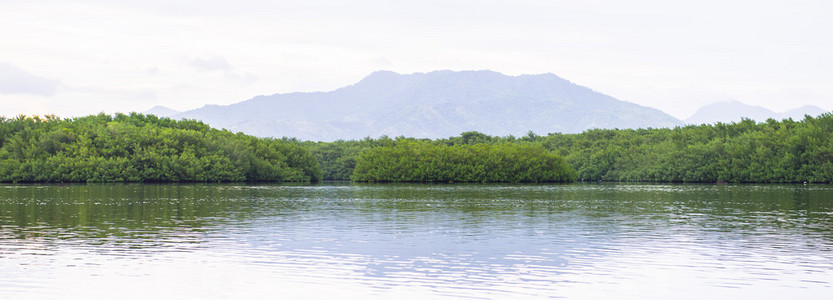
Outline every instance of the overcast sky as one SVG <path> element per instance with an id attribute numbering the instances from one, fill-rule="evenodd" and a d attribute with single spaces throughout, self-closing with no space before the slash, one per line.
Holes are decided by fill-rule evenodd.
<path id="1" fill-rule="evenodd" d="M 417 1 L 327 1 L 217 0 L 213 1 L 139 0 L 113 1 L 97 0 L 0 0 L 0 114 L 7 117 L 23 114 L 75 116 L 107 112 L 144 111 L 158 104 L 182 111 L 210 104 L 233 104 L 259 95 L 305 91 L 327 91 L 352 84 L 376 70 L 389 70 L 401 73 L 427 72 L 435 70 L 491 70 L 510 75 L 551 73 L 625 101 L 661 109 L 679 118 L 686 118 L 702 105 L 725 100 L 736 100 L 781 111 L 807 104 L 833 110 L 833 1 L 813 0 L 765 1 L 711 0 L 689 1 L 646 0 L 640 1 L 423 0 Z"/>

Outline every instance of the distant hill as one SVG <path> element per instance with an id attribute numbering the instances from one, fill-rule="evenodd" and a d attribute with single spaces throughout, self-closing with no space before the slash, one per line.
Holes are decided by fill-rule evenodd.
<path id="1" fill-rule="evenodd" d="M 157 105 L 150 109 L 142 112 L 144 114 L 152 114 L 161 117 L 171 117 L 180 113 L 182 113 L 181 112 L 162 106 Z"/>
<path id="2" fill-rule="evenodd" d="M 737 122 L 744 118 L 762 122 L 770 118 L 777 120 L 792 118 L 795 120 L 803 119 L 805 114 L 815 117 L 827 111 L 816 106 L 808 105 L 797 108 L 784 112 L 779 113 L 760 106 L 754 106 L 745 104 L 738 101 L 726 101 L 710 104 L 702 107 L 690 117 L 685 120 L 685 124 L 712 124 L 718 122 L 726 123 Z"/>
<path id="3" fill-rule="evenodd" d="M 457 135 L 466 131 L 477 131 L 492 135 L 523 135 L 530 131 L 540 134 L 557 132 L 576 133 L 592 128 L 625 128 L 670 127 L 683 124 L 679 120 L 658 110 L 619 100 L 572 83 L 553 74 L 510 76 L 490 71 L 441 71 L 403 75 L 388 71 L 377 71 L 355 84 L 329 92 L 295 93 L 262 96 L 227 106 L 210 105 L 173 116 L 202 120 L 212 126 L 259 136 L 294 137 L 304 140 L 329 141 L 340 139 L 358 139 L 385 135 L 427 138 L 442 138 Z"/>

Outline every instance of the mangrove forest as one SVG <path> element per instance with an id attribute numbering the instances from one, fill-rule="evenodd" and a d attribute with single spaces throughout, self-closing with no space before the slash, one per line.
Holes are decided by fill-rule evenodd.
<path id="1" fill-rule="evenodd" d="M 711 183 L 719 182 L 736 183 L 830 183 L 833 179 L 833 114 L 827 113 L 816 117 L 807 116 L 799 121 L 789 119 L 758 122 L 748 119 L 737 122 L 682 126 L 673 128 L 623 129 L 595 129 L 576 134 L 551 133 L 547 135 L 537 135 L 531 132 L 524 136 L 496 137 L 473 131 L 445 139 L 431 140 L 400 137 L 328 142 L 303 142 L 304 146 L 317 158 L 321 166 L 324 179 L 372 181 L 401 181 L 406 180 L 455 181 L 455 173 L 450 166 L 439 164 L 436 159 L 410 158 L 403 162 L 392 163 L 416 146 L 410 145 L 396 149 L 396 144 L 413 143 L 440 147 L 429 151 L 447 153 L 462 153 L 475 149 L 474 145 L 525 145 L 542 148 L 560 157 L 575 171 L 575 179 L 582 181 L 672 182 Z M 416 171 L 406 174 L 402 167 L 413 169 L 416 160 L 420 168 L 444 170 L 431 172 Z M 383 170 L 384 166 L 367 166 L 368 161 L 391 163 L 390 167 L 400 169 Z M 526 181 L 511 177 L 506 181 Z M 453 148 L 465 145 L 472 148 Z M 368 177 L 371 171 L 378 175 Z"/>
<path id="2" fill-rule="evenodd" d="M 434 140 L 403 137 L 386 137 L 330 142 L 299 141 L 291 138 L 262 138 L 211 128 L 200 121 L 171 119 L 133 113 L 62 119 L 53 116 L 0 118 L 0 182 L 205 182 L 270 181 L 315 182 L 321 180 L 349 180 L 363 182 L 566 182 L 575 181 L 778 183 L 833 183 L 833 114 L 829 113 L 796 121 L 791 119 L 757 122 L 747 119 L 736 122 L 683 126 L 672 128 L 623 129 L 595 129 L 576 134 L 553 133 L 541 135 L 530 132 L 523 136 L 492 136 L 475 131 L 465 132 L 458 136 Z"/>
<path id="3" fill-rule="evenodd" d="M 321 171 L 315 158 L 296 142 L 284 139 L 258 138 L 238 133 L 214 129 L 201 122 L 190 120 L 177 120 L 133 113 L 111 115 L 102 114 L 72 119 L 61 119 L 53 116 L 35 117 L 0 118 L 0 182 L 205 182 L 272 181 L 313 182 L 321 180 Z"/>
<path id="4" fill-rule="evenodd" d="M 566 182 L 575 180 L 575 173 L 561 157 L 545 149 L 539 145 L 506 143 L 494 145 L 487 144 L 457 145 L 434 144 L 427 142 L 408 140 L 402 140 L 394 146 L 371 148 L 361 154 L 356 162 L 352 177 L 353 181 L 393 182 Z"/>

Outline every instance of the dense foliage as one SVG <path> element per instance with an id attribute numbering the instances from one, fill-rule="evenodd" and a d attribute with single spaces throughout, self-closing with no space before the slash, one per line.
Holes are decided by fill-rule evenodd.
<path id="1" fill-rule="evenodd" d="M 437 145 L 477 145 L 526 144 L 539 145 L 565 159 L 568 164 L 576 170 L 578 180 L 632 181 L 649 182 L 727 182 L 748 183 L 833 182 L 833 114 L 828 113 L 817 117 L 808 117 L 799 121 L 788 119 L 777 121 L 772 119 L 759 123 L 746 119 L 732 124 L 694 125 L 674 128 L 648 129 L 596 129 L 577 134 L 552 134 L 541 136 L 530 133 L 522 137 L 495 137 L 476 132 L 467 132 L 458 137 L 422 142 Z M 394 143 L 391 139 L 384 137 L 376 140 L 342 141 L 331 143 L 303 143 L 318 159 L 324 170 L 324 179 L 351 179 L 351 169 L 364 152 L 379 146 Z"/>
<path id="2" fill-rule="evenodd" d="M 358 158 L 351 178 L 355 181 L 390 182 L 566 182 L 575 180 L 575 173 L 560 157 L 538 145 L 501 144 L 495 145 L 482 144 L 468 145 L 455 145 L 451 146 L 434 144 L 423 141 L 400 139 L 390 146 L 375 147 L 363 152 Z"/>
<path id="3" fill-rule="evenodd" d="M 772 119 L 759 123 L 746 119 L 736 123 L 679 127 L 674 129 L 592 130 L 576 135 L 553 135 L 534 139 L 549 149 L 561 154 L 575 167 L 580 180 L 676 182 L 741 182 L 750 183 L 833 182 L 833 115 L 828 113 L 815 118 L 809 117 L 797 122 L 790 119 L 778 121 Z"/>
<path id="4" fill-rule="evenodd" d="M 317 181 L 321 179 L 368 181 L 476 181 L 536 182 L 569 180 L 573 175 L 558 163 L 560 157 L 573 169 L 577 180 L 664 182 L 753 182 L 768 183 L 807 182 L 833 182 L 833 113 L 796 121 L 790 119 L 757 123 L 748 119 L 729 124 L 703 125 L 656 129 L 591 130 L 578 134 L 550 134 L 542 137 L 531 132 L 523 137 L 497 137 L 470 131 L 447 139 L 382 138 L 331 142 L 299 142 L 287 139 L 264 139 L 213 129 L 203 123 L 189 120 L 177 121 L 138 114 L 99 115 L 73 119 L 19 117 L 10 119 L 0 117 L 0 182 L 156 182 L 179 181 L 213 182 L 222 181 Z"/>
<path id="5" fill-rule="evenodd" d="M 356 141 L 347 141 L 341 140 L 333 142 L 304 142 L 303 146 L 308 149 L 319 162 L 322 172 L 322 178 L 326 180 L 350 180 L 358 158 L 362 152 L 373 147 L 386 146 L 392 146 L 395 140 L 385 137 L 377 139 L 366 138 Z"/>
<path id="6" fill-rule="evenodd" d="M 304 142 L 303 146 L 308 149 L 316 158 L 319 162 L 322 170 L 322 178 L 326 180 L 351 180 L 357 159 L 365 151 L 374 147 L 393 146 L 397 140 L 417 140 L 412 138 L 399 137 L 395 139 L 384 136 L 377 139 L 367 138 L 360 140 L 349 140 L 351 141 L 340 140 L 332 142 Z M 435 144 L 455 145 L 460 144 L 466 144 L 470 145 L 484 143 L 512 142 L 512 140 L 489 136 L 478 132 L 465 132 L 459 137 L 454 137 L 447 140 L 441 140 L 433 141 L 426 139 L 418 140 L 422 142 L 429 142 Z"/>
<path id="7" fill-rule="evenodd" d="M 170 182 L 175 181 L 196 182 L 251 181 L 319 181 L 321 174 L 316 159 L 296 142 L 291 140 L 265 139 L 213 129 L 203 123 L 190 120 L 179 121 L 134 113 L 132 114 L 100 115 L 71 119 L 61 119 L 49 116 L 44 118 L 20 116 L 12 119 L 0 118 L 0 182 Z"/>

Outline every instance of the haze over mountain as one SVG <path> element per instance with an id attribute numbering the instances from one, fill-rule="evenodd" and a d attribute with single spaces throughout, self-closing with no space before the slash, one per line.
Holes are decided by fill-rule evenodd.
<path id="1" fill-rule="evenodd" d="M 766 108 L 759 106 L 748 105 L 735 100 L 727 101 L 710 104 L 702 107 L 690 117 L 684 120 L 686 124 L 711 124 L 719 122 L 725 123 L 738 122 L 743 118 L 746 118 L 761 122 L 765 121 L 770 118 L 777 120 L 791 118 L 795 120 L 802 120 L 806 114 L 815 117 L 826 112 L 824 109 L 811 105 L 806 105 L 784 112 L 775 112 Z"/>
<path id="2" fill-rule="evenodd" d="M 295 137 L 303 140 L 330 141 L 338 139 L 358 139 L 385 135 L 427 138 L 442 138 L 457 135 L 466 131 L 477 131 L 492 135 L 524 135 L 530 130 L 538 134 L 558 132 L 575 133 L 592 128 L 625 128 L 670 127 L 682 124 L 678 119 L 658 110 L 619 100 L 572 83 L 553 74 L 510 76 L 490 71 L 441 71 L 403 75 L 388 71 L 377 71 L 355 84 L 329 92 L 295 93 L 262 96 L 227 106 L 210 105 L 172 116 L 176 118 L 189 118 L 201 120 L 213 126 L 260 136 Z"/>
<path id="3" fill-rule="evenodd" d="M 148 110 L 141 112 L 144 114 L 152 114 L 161 117 L 172 117 L 182 112 L 178 111 L 163 106 L 157 105 Z"/>

